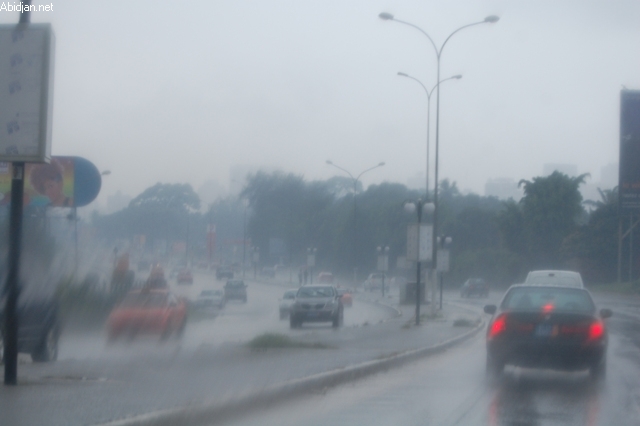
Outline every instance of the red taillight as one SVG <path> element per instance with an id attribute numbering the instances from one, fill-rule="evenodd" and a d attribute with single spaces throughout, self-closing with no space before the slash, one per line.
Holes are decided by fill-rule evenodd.
<path id="1" fill-rule="evenodd" d="M 595 321 L 590 325 L 588 333 L 588 340 L 590 341 L 597 340 L 603 337 L 604 333 L 605 330 L 604 325 L 601 321 Z"/>
<path id="2" fill-rule="evenodd" d="M 543 314 L 547 314 L 551 313 L 554 309 L 554 305 L 552 303 L 548 303 L 543 306 L 542 309 Z"/>
<path id="3" fill-rule="evenodd" d="M 500 315 L 502 316 L 497 317 L 490 326 L 489 332 L 489 336 L 487 337 L 491 338 L 495 337 L 500 334 L 506 330 L 506 316 L 504 315 Z"/>

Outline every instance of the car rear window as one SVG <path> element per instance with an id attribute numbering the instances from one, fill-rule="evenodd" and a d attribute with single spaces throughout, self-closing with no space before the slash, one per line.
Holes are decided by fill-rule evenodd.
<path id="1" fill-rule="evenodd" d="M 581 288 L 582 284 L 576 277 L 568 276 L 560 276 L 552 274 L 537 274 L 528 277 L 526 284 L 546 285 L 550 285 L 567 286 Z"/>
<path id="2" fill-rule="evenodd" d="M 520 287 L 518 288 L 512 288 L 505 297 L 502 303 L 502 309 L 506 310 L 525 311 L 538 311 L 542 310 L 576 312 L 591 313 L 595 311 L 595 307 L 589 294 L 585 290 L 566 288 L 544 287 Z"/>
<path id="3" fill-rule="evenodd" d="M 298 290 L 297 296 L 302 298 L 325 297 L 334 297 L 334 291 L 332 287 L 303 287 Z"/>

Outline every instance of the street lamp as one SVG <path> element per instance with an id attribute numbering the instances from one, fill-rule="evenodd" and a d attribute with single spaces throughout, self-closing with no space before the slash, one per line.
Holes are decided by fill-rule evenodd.
<path id="1" fill-rule="evenodd" d="M 317 248 L 307 248 L 307 265 L 309 273 L 310 283 L 311 284 L 313 284 L 313 269 L 315 266 Z"/>
<path id="2" fill-rule="evenodd" d="M 420 293 L 421 264 L 421 260 L 428 260 L 424 258 L 429 258 L 428 247 L 423 247 L 421 235 L 423 231 L 422 226 L 423 213 L 428 214 L 435 212 L 435 205 L 432 203 L 424 203 L 421 198 L 414 201 L 404 201 L 404 208 L 407 213 L 417 212 L 417 225 L 415 239 L 415 257 L 417 266 L 416 281 L 416 325 L 419 325 L 420 321 L 420 304 L 421 300 Z M 408 258 L 413 253 L 407 253 Z"/>
<path id="3" fill-rule="evenodd" d="M 411 23 L 397 19 L 390 13 L 383 12 L 379 14 L 379 19 L 394 21 L 415 28 L 427 37 L 435 51 L 437 59 L 437 76 L 436 81 L 441 82 L 440 76 L 442 51 L 449 40 L 453 35 L 466 28 L 477 25 L 487 23 L 496 23 L 500 18 L 494 15 L 488 16 L 483 20 L 462 26 L 451 33 L 445 40 L 439 48 L 438 47 L 428 33 L 419 27 Z M 440 88 L 437 84 L 436 109 L 436 136 L 435 159 L 435 179 L 434 200 L 433 235 L 433 265 L 437 264 L 437 245 L 436 240 L 438 221 L 438 176 L 439 154 L 439 117 L 440 95 Z"/>
<path id="4" fill-rule="evenodd" d="M 448 247 L 452 242 L 452 238 L 448 236 L 442 236 L 437 238 L 437 241 L 441 255 L 438 261 L 438 265 L 436 265 L 436 269 L 440 276 L 439 284 L 440 290 L 440 301 L 439 305 L 441 311 L 442 310 L 443 288 L 443 274 L 449 270 L 449 261 L 450 257 Z"/>
<path id="5" fill-rule="evenodd" d="M 247 209 L 249 202 L 247 199 L 243 199 L 242 203 L 243 205 L 244 210 L 243 217 L 243 250 L 242 271 L 242 275 L 243 279 L 245 278 L 246 260 L 246 219 Z"/>
<path id="6" fill-rule="evenodd" d="M 455 79 L 461 79 L 463 75 L 455 75 L 448 78 L 444 79 L 439 82 L 429 91 L 425 85 L 418 79 L 412 76 L 402 72 L 398 72 L 397 75 L 399 76 L 406 77 L 415 81 L 422 86 L 427 96 L 428 101 L 427 120 L 427 133 L 426 156 L 426 200 L 430 199 L 429 198 L 429 192 L 430 158 L 430 104 L 431 96 L 433 92 L 439 85 L 445 81 Z"/>
<path id="7" fill-rule="evenodd" d="M 385 162 L 381 162 L 378 164 L 363 171 L 355 178 L 349 171 L 335 164 L 331 160 L 327 160 L 326 164 L 333 166 L 346 173 L 353 180 L 354 188 L 354 251 L 353 249 L 354 257 L 354 285 L 357 285 L 357 257 L 358 259 L 357 252 L 358 242 L 357 223 L 357 184 L 361 176 L 365 173 L 385 165 Z"/>
<path id="8" fill-rule="evenodd" d="M 384 247 L 378 246 L 377 251 L 378 256 L 377 269 L 382 272 L 382 297 L 386 296 L 385 295 L 385 281 L 386 273 L 388 269 L 389 245 Z"/>

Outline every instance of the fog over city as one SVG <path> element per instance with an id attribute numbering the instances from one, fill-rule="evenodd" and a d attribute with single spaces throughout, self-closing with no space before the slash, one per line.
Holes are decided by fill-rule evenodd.
<path id="1" fill-rule="evenodd" d="M 440 177 L 456 181 L 461 189 L 483 194 L 489 178 L 529 179 L 543 174 L 545 164 L 572 165 L 578 173 L 591 173 L 588 183 L 599 185 L 602 168 L 618 162 L 619 116 L 619 90 L 640 88 L 640 4 L 636 1 L 412 1 L 366 0 L 308 2 L 259 0 L 170 2 L 142 1 L 76 2 L 56 0 L 52 12 L 33 12 L 32 22 L 52 22 L 56 37 L 53 155 L 80 155 L 95 163 L 100 170 L 111 170 L 96 205 L 102 205 L 117 191 L 132 198 L 156 182 L 188 182 L 197 190 L 208 185 L 210 193 L 224 194 L 247 173 L 260 168 L 298 173 L 311 180 L 328 178 L 340 172 L 326 165 L 327 158 L 355 174 L 384 160 L 387 166 L 365 176 L 364 185 L 388 181 L 424 188 L 427 97 L 419 84 L 396 74 L 403 71 L 433 88 L 436 78 L 436 55 L 427 38 L 411 27 L 377 18 L 382 11 L 425 29 L 439 46 L 457 28 L 495 14 L 501 18 L 497 23 L 474 26 L 455 35 L 447 44 L 441 60 L 441 79 L 460 74 L 464 78 L 443 83 L 441 95 Z M 435 95 L 431 107 L 432 150 L 435 142 Z M 2 12 L 1 23 L 17 22 L 17 13 Z"/>

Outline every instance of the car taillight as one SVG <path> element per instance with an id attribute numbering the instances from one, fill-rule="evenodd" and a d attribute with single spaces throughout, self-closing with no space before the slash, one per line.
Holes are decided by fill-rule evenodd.
<path id="1" fill-rule="evenodd" d="M 605 330 L 604 325 L 601 321 L 595 321 L 590 325 L 588 333 L 588 340 L 591 341 L 597 340 L 602 338 Z"/>
<path id="2" fill-rule="evenodd" d="M 498 317 L 491 323 L 489 331 L 489 338 L 493 338 L 505 331 L 506 331 L 506 315 L 502 314 L 504 315 L 502 315 Z"/>

